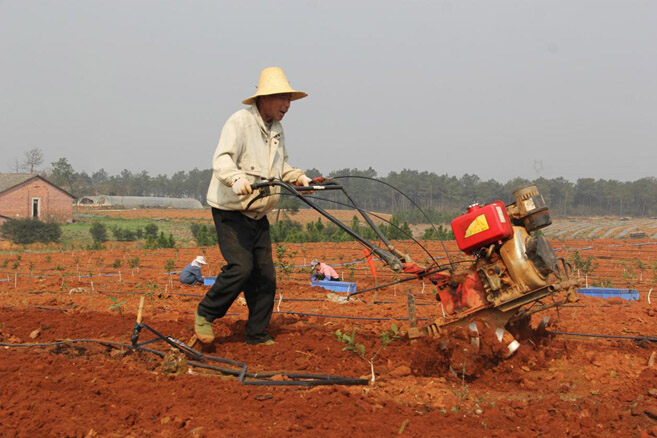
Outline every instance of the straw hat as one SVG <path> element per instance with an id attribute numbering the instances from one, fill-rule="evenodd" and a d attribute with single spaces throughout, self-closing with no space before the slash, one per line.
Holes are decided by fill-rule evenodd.
<path id="1" fill-rule="evenodd" d="M 242 101 L 243 104 L 249 105 L 253 104 L 258 96 L 262 96 L 285 93 L 290 93 L 292 101 L 306 97 L 308 93 L 292 89 L 282 69 L 277 67 L 268 67 L 261 71 L 256 94 Z"/>
<path id="2" fill-rule="evenodd" d="M 318 259 L 316 258 L 311 261 L 311 266 L 313 269 L 320 263 Z"/>
<path id="3" fill-rule="evenodd" d="M 203 265 L 207 264 L 204 256 L 197 256 L 195 260 L 194 261 L 200 264 L 204 264 Z"/>

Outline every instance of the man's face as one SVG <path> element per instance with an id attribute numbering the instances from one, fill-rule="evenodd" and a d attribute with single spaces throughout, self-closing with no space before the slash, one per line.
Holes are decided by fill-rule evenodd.
<path id="1" fill-rule="evenodd" d="M 291 100 L 291 93 L 285 93 L 283 94 L 278 94 L 263 96 L 259 98 L 258 108 L 262 118 L 267 124 L 274 120 L 281 121 L 289 109 Z"/>

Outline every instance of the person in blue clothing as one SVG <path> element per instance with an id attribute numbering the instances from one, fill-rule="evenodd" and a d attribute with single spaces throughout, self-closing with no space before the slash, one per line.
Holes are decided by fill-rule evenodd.
<path id="1" fill-rule="evenodd" d="M 203 277 L 201 271 L 202 268 L 206 263 L 204 256 L 197 256 L 194 260 L 183 269 L 180 274 L 180 281 L 182 284 L 193 285 L 199 284 L 203 285 Z"/>

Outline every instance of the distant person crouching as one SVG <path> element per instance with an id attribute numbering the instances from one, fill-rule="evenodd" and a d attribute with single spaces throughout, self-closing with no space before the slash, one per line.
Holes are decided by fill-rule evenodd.
<path id="1" fill-rule="evenodd" d="M 180 283 L 190 285 L 195 285 L 198 283 L 203 284 L 203 277 L 201 273 L 202 266 L 206 264 L 204 256 L 197 256 L 194 260 L 183 269 L 180 274 Z"/>
<path id="2" fill-rule="evenodd" d="M 339 281 L 339 276 L 335 270 L 330 266 L 326 264 L 321 262 L 317 259 L 315 259 L 311 262 L 311 266 L 313 270 L 311 281 L 321 280 L 332 281 Z"/>

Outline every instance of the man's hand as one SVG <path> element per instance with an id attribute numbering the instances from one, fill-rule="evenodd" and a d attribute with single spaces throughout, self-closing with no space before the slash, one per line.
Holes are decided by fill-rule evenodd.
<path id="1" fill-rule="evenodd" d="M 298 177 L 295 184 L 298 186 L 308 186 L 312 183 L 312 179 L 307 176 L 304 174 L 302 174 L 302 175 Z"/>
<path id="2" fill-rule="evenodd" d="M 247 178 L 242 177 L 233 183 L 232 188 L 233 191 L 236 195 L 241 196 L 246 195 L 252 193 L 251 185 Z"/>

